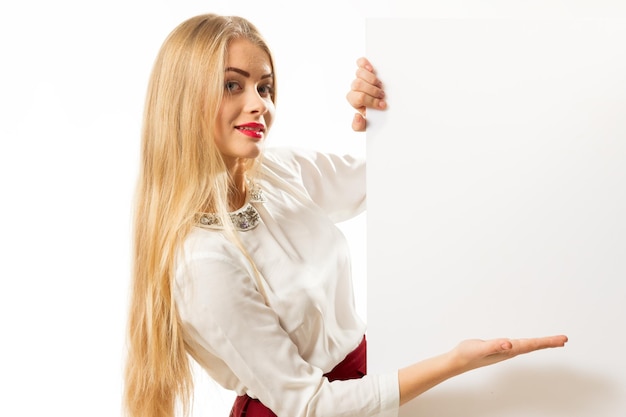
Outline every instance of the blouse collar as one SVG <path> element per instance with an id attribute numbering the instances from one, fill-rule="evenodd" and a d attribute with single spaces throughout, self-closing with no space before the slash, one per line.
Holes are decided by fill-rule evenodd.
<path id="1" fill-rule="evenodd" d="M 241 208 L 228 214 L 236 230 L 243 231 L 253 230 L 260 222 L 261 218 L 256 208 L 252 203 L 263 203 L 267 201 L 261 189 L 256 183 L 249 181 L 247 201 Z M 196 222 L 198 226 L 209 229 L 223 229 L 222 221 L 218 215 L 213 213 L 199 213 Z"/>

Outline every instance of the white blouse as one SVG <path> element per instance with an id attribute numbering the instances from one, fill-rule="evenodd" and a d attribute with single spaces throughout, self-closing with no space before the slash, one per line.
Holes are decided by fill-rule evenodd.
<path id="1" fill-rule="evenodd" d="M 195 228 L 188 237 L 178 258 L 174 294 L 187 342 L 195 358 L 214 380 L 226 388 L 258 399 L 280 417 L 312 417 L 397 415 L 399 400 L 397 371 L 350 380 L 330 382 L 323 376 L 359 345 L 367 328 L 356 312 L 352 285 L 350 255 L 346 240 L 334 223 L 356 216 L 365 209 L 365 161 L 349 157 L 342 157 L 305 150 L 267 149 L 264 153 L 260 174 L 255 180 L 262 193 L 237 212 L 245 213 L 243 228 L 253 226 L 245 223 L 258 223 L 255 227 L 238 232 L 261 274 L 267 301 L 258 289 L 251 264 L 235 245 L 229 241 L 212 221 Z"/>

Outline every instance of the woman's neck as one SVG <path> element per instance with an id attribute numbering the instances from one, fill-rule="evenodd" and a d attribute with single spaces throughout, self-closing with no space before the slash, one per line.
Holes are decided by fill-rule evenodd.
<path id="1" fill-rule="evenodd" d="M 228 197 L 230 209 L 234 211 L 240 208 L 245 204 L 247 197 L 246 167 L 244 162 L 237 163 L 231 171 L 231 178 L 232 182 L 229 188 L 229 193 Z"/>

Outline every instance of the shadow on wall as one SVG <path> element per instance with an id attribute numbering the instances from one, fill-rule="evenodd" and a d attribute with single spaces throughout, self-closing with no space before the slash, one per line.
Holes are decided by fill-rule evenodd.
<path id="1" fill-rule="evenodd" d="M 543 417 L 566 417 L 613 416 L 617 406 L 612 406 L 619 402 L 624 393 L 619 393 L 619 384 L 611 381 L 601 375 L 575 371 L 571 369 L 550 367 L 532 368 L 528 367 L 487 379 L 471 388 L 466 387 L 461 388 L 443 386 L 436 388 L 401 408 L 400 417 L 426 416 L 431 417 Z"/>

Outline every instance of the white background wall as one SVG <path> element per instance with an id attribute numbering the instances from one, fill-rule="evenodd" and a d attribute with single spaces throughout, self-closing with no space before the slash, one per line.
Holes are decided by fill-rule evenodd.
<path id="1" fill-rule="evenodd" d="M 539 352 L 486 369 L 477 370 L 437 387 L 402 409 L 401 416 L 606 417 L 626 415 L 626 338 L 622 335 L 626 324 L 626 42 L 626 19 L 373 19 L 367 21 L 367 53 L 388 78 L 387 93 L 392 104 L 386 113 L 371 113 L 372 128 L 368 131 L 368 292 L 369 326 L 368 356 L 371 373 L 396 368 L 447 350 L 465 338 L 524 337 L 565 334 L 571 339 L 564 349 Z M 389 49 L 391 42 L 402 42 L 404 49 Z"/>
<path id="2" fill-rule="evenodd" d="M 364 136 L 350 132 L 351 112 L 344 99 L 354 72 L 354 60 L 365 53 L 365 17 L 492 17 L 541 13 L 575 15 L 624 13 L 626 8 L 615 1 L 512 1 L 507 3 L 495 1 L 317 1 L 306 4 L 286 1 L 132 1 L 82 2 L 70 0 L 55 1 L 4 1 L 0 7 L 0 189 L 3 195 L 0 210 L 0 249 L 3 270 L 0 312 L 3 318 L 0 367 L 0 414 L 15 416 L 53 415 L 76 416 L 118 416 L 129 267 L 130 205 L 137 165 L 138 140 L 145 87 L 153 58 L 166 34 L 183 19 L 204 12 L 245 15 L 258 25 L 274 49 L 280 86 L 277 120 L 269 140 L 276 144 L 309 145 L 336 151 L 365 152 Z M 352 241 L 355 258 L 355 277 L 359 309 L 365 317 L 365 218 L 343 225 Z M 196 415 L 225 415 L 231 400 L 205 380 L 199 385 L 212 393 L 201 399 Z"/>

